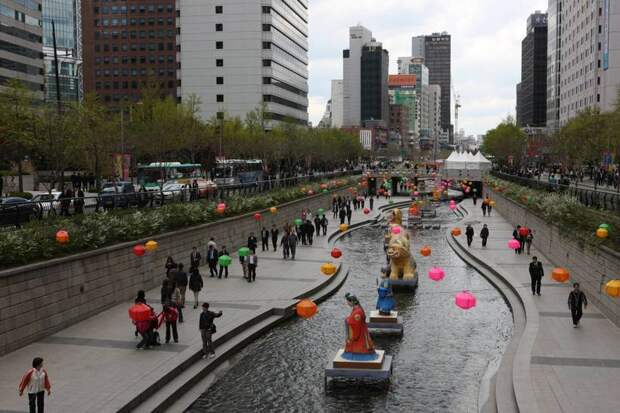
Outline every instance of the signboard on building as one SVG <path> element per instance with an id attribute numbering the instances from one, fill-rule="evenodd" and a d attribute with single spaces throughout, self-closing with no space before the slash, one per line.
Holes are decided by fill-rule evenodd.
<path id="1" fill-rule="evenodd" d="M 416 84 L 416 74 L 406 74 L 404 75 L 389 75 L 388 79 L 388 83 L 389 87 L 406 87 L 415 88 Z"/>
<path id="2" fill-rule="evenodd" d="M 359 135 L 360 142 L 364 150 L 372 150 L 372 130 L 370 129 L 360 129 L 359 134 Z"/>

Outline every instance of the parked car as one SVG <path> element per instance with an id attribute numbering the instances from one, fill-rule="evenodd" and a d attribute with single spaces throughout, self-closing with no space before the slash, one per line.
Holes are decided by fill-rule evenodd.
<path id="1" fill-rule="evenodd" d="M 165 183 L 162 189 L 162 193 L 164 197 L 165 202 L 171 201 L 180 200 L 184 198 L 187 199 L 189 193 L 189 189 L 184 188 L 184 185 L 176 183 Z"/>
<path id="2" fill-rule="evenodd" d="M 54 213 L 60 213 L 61 204 L 60 199 L 62 192 L 57 191 L 53 191 L 50 193 L 44 193 L 38 194 L 33 197 L 32 202 L 38 206 L 39 210 L 45 215 L 49 214 L 50 212 Z"/>
<path id="3" fill-rule="evenodd" d="M 138 204 L 138 194 L 135 190 L 134 185 L 130 182 L 121 181 L 117 182 L 111 182 L 104 184 L 99 196 L 99 205 L 106 209 L 110 209 L 116 207 L 127 207 Z"/>
<path id="4" fill-rule="evenodd" d="M 19 227 L 23 223 L 28 222 L 33 218 L 37 217 L 39 213 L 39 209 L 37 205 L 24 198 L 18 197 L 8 197 L 0 199 L 0 225 L 14 225 Z"/>

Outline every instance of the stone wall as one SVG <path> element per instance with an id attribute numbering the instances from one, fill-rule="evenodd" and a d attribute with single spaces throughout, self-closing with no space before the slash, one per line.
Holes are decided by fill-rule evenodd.
<path id="1" fill-rule="evenodd" d="M 132 299 L 138 290 L 154 288 L 160 284 L 165 274 L 164 264 L 167 256 L 172 256 L 176 262 L 183 262 L 187 269 L 192 246 L 198 247 L 204 259 L 206 255 L 206 243 L 213 236 L 219 246 L 226 245 L 230 254 L 245 244 L 251 231 L 260 239 L 260 228 L 252 213 L 242 216 L 168 233 L 155 237 L 159 244 L 158 250 L 143 257 L 133 256 L 132 247 L 138 243 L 145 243 L 146 239 L 107 247 L 92 251 L 12 269 L 0 271 L 0 355 L 10 352 L 85 319 L 117 304 Z M 302 208 L 309 208 L 314 212 L 319 208 L 330 209 L 333 193 L 345 193 L 344 189 L 314 196 L 279 206 L 276 215 L 262 210 L 263 219 L 260 224 L 270 228 L 275 223 L 282 233 L 282 226 L 299 217 Z"/>
<path id="2" fill-rule="evenodd" d="M 533 245 L 556 265 L 567 268 L 571 275 L 571 282 L 579 282 L 589 301 L 599 308 L 611 321 L 620 327 L 620 299 L 609 297 L 602 289 L 606 281 L 620 278 L 620 254 L 605 247 L 597 248 L 588 245 L 581 241 L 562 234 L 557 227 L 549 224 L 526 208 L 496 192 L 489 189 L 489 192 L 494 192 L 492 197 L 496 202 L 496 209 L 513 225 L 524 225 L 534 230 L 534 238 Z M 593 223 L 594 229 L 598 223 Z"/>

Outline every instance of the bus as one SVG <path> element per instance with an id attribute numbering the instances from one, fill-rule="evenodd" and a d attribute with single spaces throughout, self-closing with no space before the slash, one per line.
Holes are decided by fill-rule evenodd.
<path id="1" fill-rule="evenodd" d="M 262 160 L 251 160 L 229 159 L 227 160 L 217 160 L 213 175 L 215 184 L 220 185 L 229 185 L 252 184 L 263 180 L 263 164 Z"/>
<path id="2" fill-rule="evenodd" d="M 191 185 L 195 179 L 198 185 L 200 194 L 203 194 L 209 190 L 215 189 L 216 185 L 212 181 L 208 179 L 205 169 L 201 164 L 184 164 L 180 162 L 156 162 L 146 165 L 137 165 L 138 184 L 145 187 L 146 191 L 158 191 L 166 184 L 170 184 Z"/>

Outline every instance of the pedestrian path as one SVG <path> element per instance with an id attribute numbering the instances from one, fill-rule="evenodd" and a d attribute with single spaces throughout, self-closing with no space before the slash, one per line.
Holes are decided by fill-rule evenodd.
<path id="1" fill-rule="evenodd" d="M 532 302 L 540 320 L 530 360 L 531 387 L 539 412 L 549 413 L 618 412 L 620 408 L 617 395 L 620 381 L 620 329 L 610 321 L 591 303 L 586 310 L 579 328 L 573 328 L 571 316 L 567 303 L 568 295 L 572 287 L 568 284 L 557 283 L 550 278 L 554 265 L 536 249 L 536 239 L 534 239 L 530 257 L 524 253 L 518 256 L 506 246 L 514 229 L 501 215 L 501 211 L 494 210 L 491 217 L 483 217 L 480 202 L 475 207 L 470 198 L 460 204 L 468 213 L 462 224 L 472 223 L 475 230 L 474 242 L 467 252 L 494 268 L 509 274 L 521 284 L 520 294 L 527 294 L 526 303 Z M 545 275 L 542 281 L 541 296 L 531 296 L 531 284 L 528 267 L 534 254 L 543 264 Z M 482 248 L 479 234 L 483 224 L 488 224 L 490 235 L 487 248 Z M 455 238 L 463 246 L 467 249 L 465 236 Z"/>
<path id="2" fill-rule="evenodd" d="M 193 309 L 193 294 L 188 290 L 183 324 L 179 324 L 179 344 L 165 344 L 153 350 L 135 350 L 138 339 L 134 335 L 134 330 L 128 318 L 127 311 L 132 302 L 121 304 L 46 338 L 0 358 L 0 413 L 27 412 L 27 399 L 18 397 L 17 387 L 22 374 L 30 365 L 34 357 L 43 357 L 52 382 L 52 396 L 46 400 L 46 411 L 68 413 L 91 412 L 115 412 L 156 380 L 196 354 L 201 348 L 198 320 L 201 309 Z M 234 258 L 228 279 L 209 278 L 208 266 L 200 269 L 206 284 L 200 295 L 200 302 L 208 301 L 214 311 L 222 310 L 224 315 L 216 321 L 217 329 L 214 339 L 234 330 L 250 320 L 273 309 L 285 308 L 296 302 L 295 298 L 315 288 L 325 282 L 326 278 L 320 271 L 321 263 L 331 260 L 328 236 L 314 237 L 314 246 L 298 246 L 296 260 L 282 260 L 281 251 L 257 251 L 259 262 L 255 283 L 249 283 L 243 279 L 238 259 Z M 158 287 L 147 292 L 147 302 L 160 311 L 160 292 Z M 328 235 L 338 230 L 339 222 L 328 212 Z M 353 212 L 351 225 L 370 218 L 359 209 Z M 374 211 L 386 204 L 386 200 L 375 200 Z M 164 342 L 165 327 L 159 332 Z M 162 281 L 166 274 L 162 268 Z M 188 248 L 187 261 L 191 252 Z M 201 360 L 207 364 L 211 360 Z"/>

